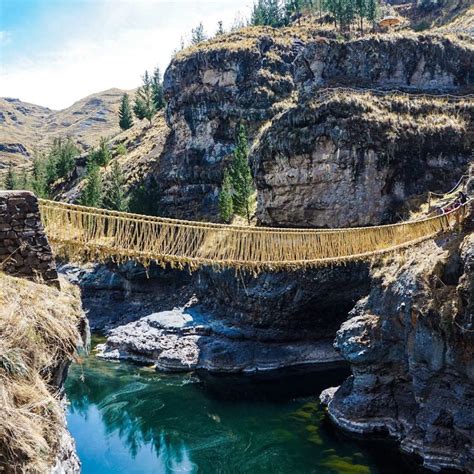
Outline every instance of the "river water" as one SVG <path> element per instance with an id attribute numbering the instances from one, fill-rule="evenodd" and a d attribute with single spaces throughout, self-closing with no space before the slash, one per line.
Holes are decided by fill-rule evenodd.
<path id="1" fill-rule="evenodd" d="M 393 473 L 410 472 L 409 468 L 401 465 L 395 455 L 395 461 L 386 453 L 380 456 L 380 449 L 367 449 L 335 432 L 325 420 L 323 411 L 316 396 L 322 388 L 339 383 L 347 374 L 336 371 L 308 374 L 291 374 L 270 380 L 241 377 L 199 377 L 195 374 L 160 374 L 151 369 L 130 364 L 102 361 L 89 354 L 81 363 L 72 365 L 66 384 L 66 389 L 70 404 L 67 416 L 69 428 L 75 439 L 84 474 L 130 473 L 283 473 L 287 474 L 310 473 Z"/>

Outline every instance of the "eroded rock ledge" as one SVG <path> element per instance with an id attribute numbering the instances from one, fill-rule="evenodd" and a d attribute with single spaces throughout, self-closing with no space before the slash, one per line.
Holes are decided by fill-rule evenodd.
<path id="1" fill-rule="evenodd" d="M 352 375 L 337 389 L 329 389 L 322 393 L 321 400 L 328 405 L 329 417 L 337 426 L 352 433 L 363 434 L 387 433 L 398 440 L 403 451 L 420 454 L 426 467 L 434 470 L 451 469 L 474 472 L 474 239 L 471 214 L 465 234 L 454 234 L 436 241 L 428 242 L 394 259 L 386 265 L 372 269 L 374 283 L 369 296 L 360 300 L 338 332 L 335 347 L 351 365 Z"/>

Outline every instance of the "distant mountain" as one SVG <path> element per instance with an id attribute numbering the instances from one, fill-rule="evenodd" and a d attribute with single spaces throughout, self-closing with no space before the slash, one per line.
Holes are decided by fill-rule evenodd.
<path id="1" fill-rule="evenodd" d="M 76 102 L 68 108 L 58 111 L 32 104 L 26 103 L 14 98 L 0 98 L 0 171 L 12 164 L 20 167 L 31 162 L 35 146 L 39 149 L 45 148 L 55 137 L 72 137 L 83 151 L 99 142 L 101 136 L 110 137 L 120 132 L 117 115 L 122 94 L 127 91 L 114 88 L 88 96 Z"/>

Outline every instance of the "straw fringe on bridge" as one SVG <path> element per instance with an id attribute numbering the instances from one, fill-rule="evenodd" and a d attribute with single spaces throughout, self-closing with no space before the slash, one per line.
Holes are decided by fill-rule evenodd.
<path id="1" fill-rule="evenodd" d="M 177 220 L 104 210 L 44 200 L 40 200 L 40 208 L 44 227 L 56 253 L 73 261 L 89 260 L 102 262 L 111 259 L 117 262 L 132 260 L 148 265 L 152 262 L 181 268 L 188 265 L 192 270 L 204 265 L 220 268 L 248 269 L 256 272 L 266 270 L 295 269 L 369 258 L 375 255 L 393 251 L 418 243 L 448 229 L 462 218 L 464 209 L 460 207 L 448 214 L 395 224 L 361 228 L 327 229 L 323 230 L 246 227 Z"/>

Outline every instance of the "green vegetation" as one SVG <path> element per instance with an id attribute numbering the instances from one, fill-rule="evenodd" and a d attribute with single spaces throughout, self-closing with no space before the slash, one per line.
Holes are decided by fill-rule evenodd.
<path id="1" fill-rule="evenodd" d="M 163 88 L 163 83 L 159 67 L 156 67 L 153 74 L 152 83 L 152 89 L 154 108 L 158 111 L 164 108 L 165 104 Z"/>
<path id="2" fill-rule="evenodd" d="M 153 76 L 150 76 L 149 72 L 145 71 L 142 84 L 137 91 L 134 104 L 133 111 L 136 117 L 140 120 L 148 119 L 150 127 L 152 124 L 152 119 L 156 112 L 164 108 L 165 102 L 163 88 L 163 83 L 160 70 L 157 66 L 153 72 Z"/>
<path id="3" fill-rule="evenodd" d="M 191 30 L 191 43 L 192 45 L 196 45 L 207 39 L 202 22 L 199 25 Z"/>
<path id="4" fill-rule="evenodd" d="M 130 129 L 133 125 L 133 118 L 130 103 L 129 97 L 126 92 L 122 97 L 122 99 L 118 114 L 119 114 L 119 125 L 122 130 Z"/>
<path id="5" fill-rule="evenodd" d="M 11 190 L 18 189 L 18 177 L 14 170 L 12 166 L 10 165 L 5 181 L 4 186 L 6 190 Z"/>
<path id="6" fill-rule="evenodd" d="M 103 199 L 103 190 L 102 179 L 101 179 L 99 166 L 94 162 L 90 162 L 88 165 L 86 180 L 86 184 L 82 192 L 80 199 L 80 204 L 85 206 L 96 207 L 101 207 Z"/>
<path id="7" fill-rule="evenodd" d="M 255 191 L 253 181 L 251 170 L 248 161 L 249 156 L 248 147 L 248 140 L 245 127 L 241 124 L 239 127 L 236 145 L 232 162 L 229 171 L 225 171 L 221 191 L 219 197 L 219 206 L 221 218 L 226 222 L 230 221 L 233 213 L 243 217 L 250 223 L 252 198 Z"/>
<path id="8" fill-rule="evenodd" d="M 300 18 L 303 13 L 309 14 L 316 13 L 321 17 L 323 12 L 328 13 L 333 17 L 335 25 L 341 31 L 349 29 L 352 23 L 357 20 L 360 26 L 360 31 L 363 32 L 364 27 L 363 23 L 365 19 L 373 23 L 377 17 L 380 0 L 255 0 L 250 20 L 250 24 L 255 26 L 262 25 L 277 27 L 287 26 L 293 19 Z"/>
<path id="9" fill-rule="evenodd" d="M 143 77 L 143 82 L 136 94 L 135 99 L 134 112 L 136 117 L 141 120 L 146 119 L 149 121 L 150 127 L 152 123 L 152 119 L 156 112 L 156 109 L 153 96 L 153 82 L 147 70 Z"/>
<path id="10" fill-rule="evenodd" d="M 120 156 L 124 156 L 127 155 L 127 149 L 123 143 L 121 143 L 117 145 L 115 149 L 116 154 Z"/>
<path id="11" fill-rule="evenodd" d="M 88 159 L 88 163 L 93 163 L 99 166 L 106 166 L 110 161 L 111 157 L 111 153 L 106 139 L 102 136 L 98 147 L 90 151 Z"/>
<path id="12" fill-rule="evenodd" d="M 223 221 L 227 223 L 231 220 L 234 212 L 233 207 L 232 188 L 232 184 L 229 172 L 225 169 L 221 190 L 219 196 L 219 210 L 220 216 Z"/>
<path id="13" fill-rule="evenodd" d="M 128 211 L 128 204 L 125 195 L 125 178 L 117 161 L 112 162 L 111 169 L 107 177 L 103 202 L 104 207 L 107 209 L 119 211 Z"/>
<path id="14" fill-rule="evenodd" d="M 70 138 L 65 139 L 59 138 L 54 139 L 54 140 L 48 156 L 49 166 L 49 179 L 53 182 L 61 178 L 68 178 L 74 167 L 76 158 L 79 154 L 79 150 Z"/>
<path id="15" fill-rule="evenodd" d="M 159 215 L 160 208 L 159 203 L 161 196 L 160 190 L 158 184 L 152 176 L 146 183 L 142 182 L 134 188 L 130 194 L 129 205 L 129 211 L 133 213 L 148 215 Z"/>

